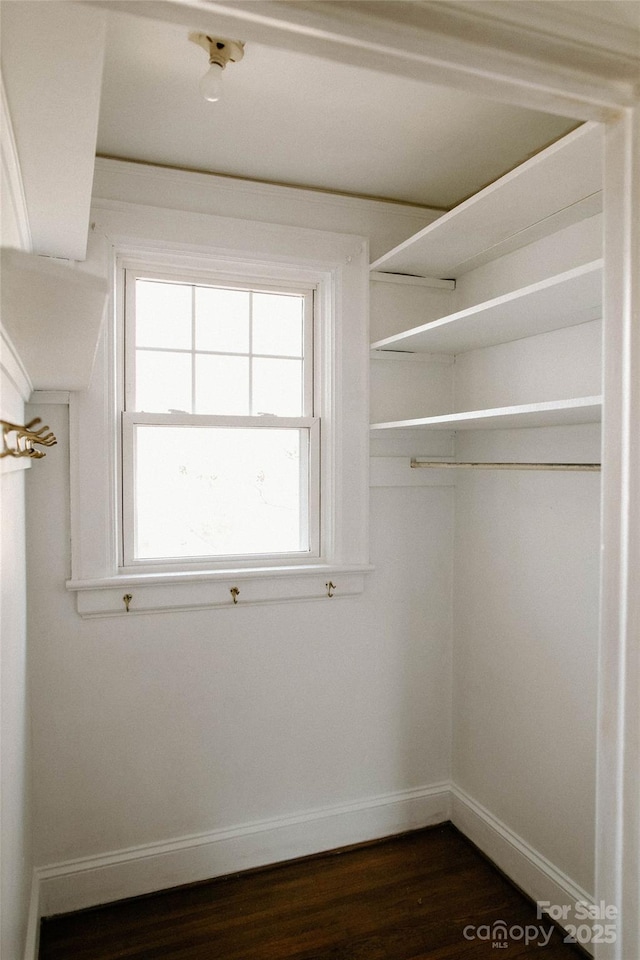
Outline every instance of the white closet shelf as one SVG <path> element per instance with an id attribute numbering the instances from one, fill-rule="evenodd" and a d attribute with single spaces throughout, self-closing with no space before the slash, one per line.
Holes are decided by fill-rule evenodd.
<path id="1" fill-rule="evenodd" d="M 71 264 L 17 250 L 3 248 L 1 256 L 2 277 L 1 304 L 3 322 L 35 390 L 55 391 L 85 390 L 89 383 L 108 296 L 108 285 L 106 280 L 85 272 Z"/>
<path id="2" fill-rule="evenodd" d="M 452 278 L 549 234 L 600 212 L 602 175 L 602 136 L 600 125 L 592 122 L 584 124 L 459 205 L 372 263 L 371 270 L 391 273 Z"/>
<path id="3" fill-rule="evenodd" d="M 602 399 L 599 395 L 554 401 L 549 401 L 448 414 L 438 416 L 370 424 L 372 430 L 438 429 L 445 430 L 497 429 L 570 425 L 599 422 L 601 418 L 601 407 Z"/>
<path id="4" fill-rule="evenodd" d="M 596 260 L 504 295 L 375 342 L 371 345 L 373 350 L 388 351 L 459 353 L 515 340 L 598 319 L 602 316 L 602 260 Z"/>

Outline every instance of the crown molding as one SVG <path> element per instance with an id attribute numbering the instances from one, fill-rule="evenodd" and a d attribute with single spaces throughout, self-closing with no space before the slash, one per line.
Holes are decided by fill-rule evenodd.
<path id="1" fill-rule="evenodd" d="M 507 3 L 502 0 L 449 0 L 449 6 L 464 12 L 467 17 L 487 18 L 497 22 L 516 25 L 518 29 L 552 37 L 557 42 L 581 46 L 617 58 L 626 58 L 637 73 L 640 54 L 640 4 L 635 4 L 638 10 L 637 27 L 606 15 L 605 11 L 615 9 L 616 5 L 607 0 L 603 3 L 592 0 L 581 2 L 577 7 L 575 0 L 555 0 L 551 6 L 547 0 L 529 0 L 525 2 Z M 618 62 L 618 70 L 623 65 Z"/>
<path id="2" fill-rule="evenodd" d="M 427 218 L 435 219 L 447 211 L 441 208 L 379 197 L 342 193 L 325 189 L 266 181 L 154 163 L 123 157 L 96 155 L 95 165 L 93 197 L 108 199 L 101 191 L 108 191 L 117 185 L 120 189 L 116 196 L 121 196 L 121 188 L 124 179 L 172 184 L 200 193 L 199 210 L 207 212 L 202 205 L 212 193 L 236 196 L 240 191 L 250 197 L 270 199 L 275 202 L 294 202 L 342 208 L 349 210 L 369 210 L 380 213 L 392 209 L 395 214 L 423 224 Z"/>

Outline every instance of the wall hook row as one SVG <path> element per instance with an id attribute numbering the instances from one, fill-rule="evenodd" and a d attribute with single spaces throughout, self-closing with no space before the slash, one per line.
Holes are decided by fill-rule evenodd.
<path id="1" fill-rule="evenodd" d="M 40 418 L 36 418 L 24 425 L 18 425 L 4 420 L 0 420 L 3 436 L 3 449 L 0 454 L 0 458 L 9 457 L 19 458 L 24 457 L 39 459 L 45 456 L 45 452 L 34 449 L 33 444 L 52 446 L 58 441 L 48 426 L 44 425 L 35 430 L 35 427 L 42 422 Z M 10 440 L 10 434 L 16 435 Z"/>

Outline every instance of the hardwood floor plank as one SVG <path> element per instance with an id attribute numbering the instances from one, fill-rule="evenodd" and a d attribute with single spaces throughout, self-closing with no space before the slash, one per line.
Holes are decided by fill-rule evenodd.
<path id="1" fill-rule="evenodd" d="M 568 960 L 585 955 L 580 949 L 563 943 L 561 934 L 554 929 L 547 946 L 542 946 L 552 925 L 536 920 L 535 907 L 517 890 L 449 823 L 379 842 L 309 858 L 50 919 L 42 922 L 40 960 L 428 960 L 479 960 L 490 957 L 537 957 L 541 960 Z M 465 927 L 492 926 L 500 921 L 516 933 L 499 949 L 490 940 L 465 937 Z M 536 941 L 525 944 L 517 928 L 537 927 Z"/>

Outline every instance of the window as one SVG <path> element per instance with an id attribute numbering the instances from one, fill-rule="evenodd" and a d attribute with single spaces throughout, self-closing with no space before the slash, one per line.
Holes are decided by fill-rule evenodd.
<path id="1" fill-rule="evenodd" d="M 124 266 L 121 276 L 124 287 L 124 368 L 122 434 L 122 559 L 123 567 L 279 563 L 320 557 L 320 419 L 315 414 L 318 389 L 314 372 L 314 289 L 308 286 L 257 283 L 235 278 L 198 277 Z"/>
<path id="2" fill-rule="evenodd" d="M 82 617 L 116 616 L 258 604 L 355 596 L 363 591 L 368 562 L 368 247 L 362 236 L 249 219 L 256 197 L 233 188 L 234 200 L 245 204 L 247 219 L 106 200 L 94 200 L 87 269 L 110 279 L 111 303 L 101 333 L 89 390 L 70 395 L 72 571 L 67 587 L 77 594 L 77 610 Z M 194 211 L 211 203 L 211 181 L 200 196 L 200 181 L 174 171 Z M 267 190 L 284 218 L 282 191 Z M 135 172 L 152 183 L 164 173 Z M 316 216 L 315 202 L 306 209 L 311 224 Z"/>

